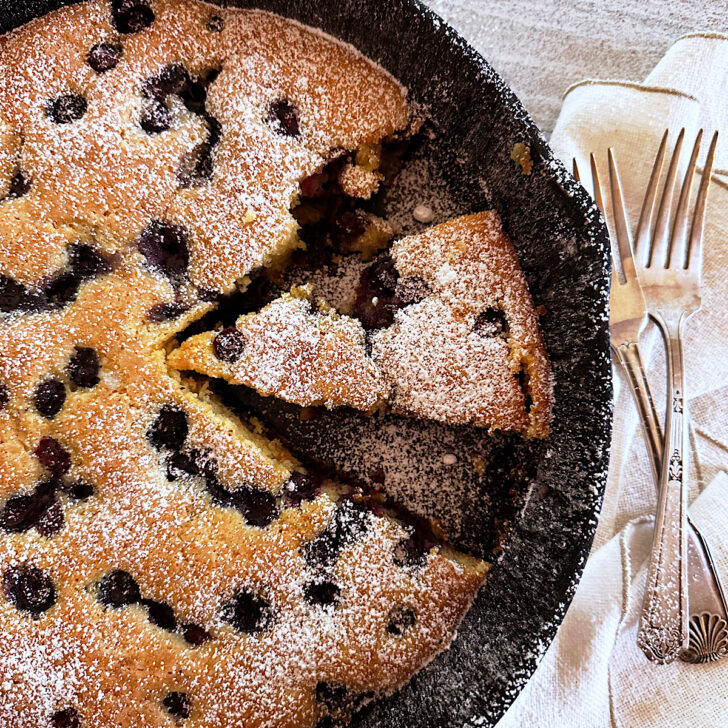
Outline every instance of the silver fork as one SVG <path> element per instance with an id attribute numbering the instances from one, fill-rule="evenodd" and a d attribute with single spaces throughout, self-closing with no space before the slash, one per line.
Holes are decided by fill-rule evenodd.
<path id="1" fill-rule="evenodd" d="M 687 620 L 688 594 L 687 571 L 687 502 L 689 467 L 688 417 L 682 344 L 686 322 L 701 306 L 701 285 L 705 214 L 708 190 L 717 139 L 714 135 L 706 161 L 693 214 L 689 211 L 693 178 L 702 139 L 702 130 L 697 136 L 684 179 L 675 215 L 671 222 L 672 204 L 684 134 L 681 130 L 668 168 L 656 218 L 655 207 L 668 136 L 666 131 L 659 149 L 641 212 L 635 249 L 637 260 L 641 265 L 639 273 L 649 312 L 662 331 L 666 343 L 668 380 L 663 452 L 654 536 L 638 640 L 640 647 L 652 660 L 667 663 L 688 647 L 689 627 Z"/>
<path id="2" fill-rule="evenodd" d="M 613 253 L 612 284 L 610 298 L 610 332 L 613 353 L 624 369 L 640 415 L 656 486 L 658 482 L 662 458 L 662 433 L 657 412 L 642 362 L 638 340 L 646 322 L 647 311 L 638 276 L 633 260 L 630 230 L 624 205 L 616 162 L 611 148 L 608 153 L 610 183 L 617 261 Z M 728 613 L 724 592 L 713 562 L 708 545 L 688 514 L 688 571 L 692 577 L 689 584 L 689 604 L 704 611 L 693 611 L 690 626 L 690 647 L 680 653 L 681 659 L 692 662 L 705 662 L 720 659 L 728 654 L 728 632 L 725 627 Z M 596 162 L 593 153 L 590 159 L 595 200 L 606 219 L 606 214 Z M 574 159 L 574 176 L 579 180 L 579 170 Z"/>

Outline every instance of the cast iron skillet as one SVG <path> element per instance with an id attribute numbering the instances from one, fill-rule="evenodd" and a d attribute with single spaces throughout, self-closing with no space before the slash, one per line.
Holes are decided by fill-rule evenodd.
<path id="1" fill-rule="evenodd" d="M 394 496 L 443 519 L 460 547 L 497 561 L 453 645 L 393 698 L 374 704 L 354 720 L 358 726 L 389 728 L 488 726 L 495 724 L 527 680 L 554 635 L 572 596 L 593 536 L 606 478 L 611 427 L 611 382 L 608 335 L 608 239 L 594 205 L 553 154 L 523 107 L 490 66 L 445 23 L 415 0 L 241 0 L 235 4 L 270 10 L 322 29 L 354 45 L 389 70 L 409 88 L 413 100 L 428 108 L 429 129 L 412 154 L 412 165 L 429 159 L 433 178 L 452 200 L 451 211 L 466 212 L 496 207 L 515 245 L 537 306 L 545 307 L 541 320 L 555 379 L 555 407 L 552 437 L 548 443 L 524 443 L 517 437 L 492 437 L 471 428 L 420 425 L 394 417 L 372 421 L 341 411 L 303 424 L 295 408 L 275 405 L 239 390 L 226 390 L 231 402 L 266 419 L 303 458 L 326 461 L 360 479 L 394 483 Z M 0 0 L 0 32 L 5 32 L 65 3 L 58 0 Z M 394 190 L 384 202 L 390 213 L 415 205 L 411 190 Z M 528 175 L 510 157 L 517 142 L 527 146 L 534 167 Z M 396 435 L 396 447 L 410 453 L 407 467 L 386 457 Z M 442 467 L 442 455 L 453 451 L 461 455 L 454 467 Z M 480 469 L 464 453 L 479 454 Z M 407 488 L 413 480 L 426 488 Z"/>

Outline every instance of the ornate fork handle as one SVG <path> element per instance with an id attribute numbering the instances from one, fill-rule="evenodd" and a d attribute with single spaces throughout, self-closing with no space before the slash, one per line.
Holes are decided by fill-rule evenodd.
<path id="1" fill-rule="evenodd" d="M 688 646 L 687 595 L 687 486 L 688 469 L 683 467 L 685 448 L 688 444 L 687 426 L 688 422 L 684 399 L 684 376 L 682 352 L 682 337 L 686 315 L 682 312 L 670 317 L 654 316 L 663 331 L 667 348 L 668 388 L 668 405 L 666 409 L 664 457 L 661 465 L 655 530 L 646 590 L 637 643 L 649 658 L 660 663 L 668 663 L 678 657 L 680 650 Z"/>

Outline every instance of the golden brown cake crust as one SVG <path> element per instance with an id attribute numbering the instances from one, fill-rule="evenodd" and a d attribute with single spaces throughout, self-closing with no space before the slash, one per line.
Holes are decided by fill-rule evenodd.
<path id="1" fill-rule="evenodd" d="M 268 14 L 219 8 L 194 1 L 124 2 L 74 4 L 40 19 L 0 40 L 0 324 L 0 727 L 128 728 L 181 725 L 197 728 L 310 728 L 323 718 L 338 721 L 371 697 L 394 690 L 448 643 L 485 575 L 486 565 L 437 545 L 422 524 L 399 519 L 343 487 L 307 474 L 277 441 L 268 440 L 228 412 L 202 387 L 190 388 L 165 365 L 165 341 L 211 308 L 210 298 L 296 243 L 290 210 L 301 179 L 315 172 L 334 150 L 376 141 L 408 123 L 404 92 L 394 80 L 354 51 L 314 31 Z"/>

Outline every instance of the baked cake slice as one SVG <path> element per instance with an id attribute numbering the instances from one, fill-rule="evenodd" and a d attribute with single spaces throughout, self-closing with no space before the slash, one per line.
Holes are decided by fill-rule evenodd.
<path id="1" fill-rule="evenodd" d="M 285 296 L 259 312 L 238 319 L 237 328 L 194 336 L 172 352 L 167 363 L 178 369 L 187 369 L 252 387 L 265 396 L 274 396 L 304 406 L 312 404 L 345 405 L 368 411 L 385 402 L 393 412 L 414 417 L 523 433 L 526 437 L 546 437 L 552 412 L 550 368 L 533 303 L 515 253 L 496 212 L 490 211 L 459 218 L 395 242 L 391 251 L 363 271 L 353 308 L 361 323 L 349 317 L 310 311 L 306 300 Z M 224 340 L 234 337 L 239 347 L 235 362 L 227 361 Z M 366 356 L 362 324 L 369 332 L 371 355 Z M 325 324 L 330 332 L 328 344 L 320 332 Z M 290 321 L 281 323 L 284 311 Z"/>
<path id="2" fill-rule="evenodd" d="M 346 406 L 365 411 L 372 411 L 382 404 L 385 396 L 385 385 L 377 365 L 366 355 L 365 330 L 357 320 L 339 314 L 331 308 L 313 304 L 310 287 L 293 289 L 257 312 L 241 316 L 234 325 L 215 332 L 208 332 L 191 337 L 170 353 L 167 364 L 178 370 L 191 370 L 208 376 L 221 378 L 231 383 L 251 387 L 263 396 L 273 396 L 301 406 Z"/>

